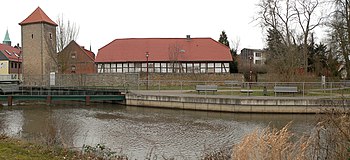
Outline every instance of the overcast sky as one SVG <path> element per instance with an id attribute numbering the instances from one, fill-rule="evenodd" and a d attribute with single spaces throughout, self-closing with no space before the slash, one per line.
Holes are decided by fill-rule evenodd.
<path id="1" fill-rule="evenodd" d="M 122 38 L 185 38 L 187 34 L 193 37 L 211 37 L 217 41 L 222 30 L 225 30 L 230 41 L 234 41 L 240 39 L 239 49 L 246 48 L 253 48 L 258 49 L 264 47 L 264 38 L 262 31 L 257 22 L 253 20 L 256 15 L 257 10 L 256 5 L 260 0 L 246 0 L 242 1 L 228 0 L 99 0 L 95 1 L 77 0 L 8 0 L 1 3 L 0 26 L 0 37 L 1 43 L 4 38 L 7 27 L 8 28 L 13 45 L 21 42 L 20 26 L 17 24 L 27 18 L 39 5 L 53 21 L 56 21 L 57 17 L 63 14 L 64 18 L 76 22 L 80 27 L 80 32 L 77 41 L 80 45 L 89 47 L 91 42 L 93 52 L 97 53 L 98 49 L 115 39 Z"/>

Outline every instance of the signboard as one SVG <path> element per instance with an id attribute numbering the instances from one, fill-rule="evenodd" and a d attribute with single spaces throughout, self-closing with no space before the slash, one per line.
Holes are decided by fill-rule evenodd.
<path id="1" fill-rule="evenodd" d="M 50 75 L 50 86 L 55 86 L 55 72 L 51 72 Z"/>

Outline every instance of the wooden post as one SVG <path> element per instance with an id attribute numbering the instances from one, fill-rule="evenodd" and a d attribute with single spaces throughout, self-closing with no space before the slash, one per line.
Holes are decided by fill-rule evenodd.
<path id="1" fill-rule="evenodd" d="M 13 97 L 11 96 L 9 96 L 7 97 L 8 101 L 8 106 L 12 106 Z"/>
<path id="2" fill-rule="evenodd" d="M 52 99 L 51 96 L 47 96 L 47 101 L 46 99 L 47 104 L 51 104 Z"/>
<path id="3" fill-rule="evenodd" d="M 86 106 L 90 106 L 90 96 L 86 96 L 86 101 L 85 99 Z"/>

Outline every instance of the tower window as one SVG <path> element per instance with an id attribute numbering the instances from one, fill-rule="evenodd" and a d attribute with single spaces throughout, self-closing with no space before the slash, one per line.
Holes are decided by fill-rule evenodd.
<path id="1" fill-rule="evenodd" d="M 49 33 L 49 37 L 51 41 L 52 39 L 52 33 Z"/>
<path id="2" fill-rule="evenodd" d="M 31 36 L 33 40 L 34 36 L 34 35 L 32 34 Z"/>

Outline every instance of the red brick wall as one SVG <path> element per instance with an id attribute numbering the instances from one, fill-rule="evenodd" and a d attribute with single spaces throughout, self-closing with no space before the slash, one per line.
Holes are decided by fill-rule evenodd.
<path id="1" fill-rule="evenodd" d="M 96 68 L 94 62 L 84 51 L 78 44 L 73 41 L 63 50 L 63 51 L 59 53 L 59 62 L 60 66 L 59 68 L 59 72 L 65 74 L 87 74 L 96 73 Z M 75 71 L 72 70 L 72 66 L 75 66 Z M 72 54 L 75 54 L 75 58 L 72 58 Z"/>

